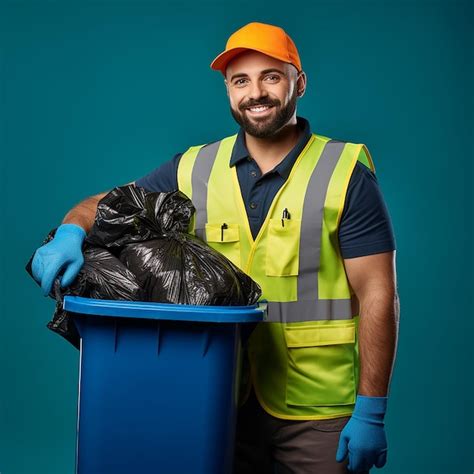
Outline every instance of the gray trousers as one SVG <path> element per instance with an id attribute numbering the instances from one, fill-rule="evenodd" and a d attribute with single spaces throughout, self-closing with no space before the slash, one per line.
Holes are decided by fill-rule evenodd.
<path id="1" fill-rule="evenodd" d="M 348 416 L 325 420 L 294 421 L 275 418 L 263 410 L 258 402 L 252 389 L 251 393 L 248 399 L 238 412 L 235 451 L 234 474 L 347 474 L 348 457 L 341 463 L 336 462 L 336 455 L 340 434 L 350 417 Z"/>

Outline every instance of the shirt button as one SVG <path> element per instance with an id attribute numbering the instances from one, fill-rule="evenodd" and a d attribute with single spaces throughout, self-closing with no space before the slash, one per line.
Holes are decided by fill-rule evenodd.
<path id="1" fill-rule="evenodd" d="M 255 209 L 257 207 L 257 203 L 253 202 L 250 203 L 250 208 L 253 209 Z"/>
<path id="2" fill-rule="evenodd" d="M 256 171 L 251 171 L 250 175 L 253 177 L 256 177 L 257 175 Z"/>

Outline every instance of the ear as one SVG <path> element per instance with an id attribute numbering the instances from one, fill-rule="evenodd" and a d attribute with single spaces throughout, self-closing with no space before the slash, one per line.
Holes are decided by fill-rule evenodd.
<path id="1" fill-rule="evenodd" d="M 227 96 L 229 96 L 229 89 L 227 80 L 224 77 L 224 82 L 226 89 Z"/>
<path id="2" fill-rule="evenodd" d="M 296 86 L 297 88 L 297 93 L 298 97 L 302 97 L 304 95 L 307 83 L 307 79 L 306 75 L 304 71 L 302 71 L 298 73 L 298 74 Z"/>

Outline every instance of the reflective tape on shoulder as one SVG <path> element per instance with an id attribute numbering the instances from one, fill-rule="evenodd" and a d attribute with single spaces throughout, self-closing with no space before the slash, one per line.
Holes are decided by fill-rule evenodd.
<path id="1" fill-rule="evenodd" d="M 303 299 L 318 299 L 318 271 L 320 267 L 320 258 L 324 205 L 330 180 L 346 143 L 331 140 L 327 142 L 317 163 L 311 175 L 304 198 L 301 227 L 299 253 L 299 271 L 297 285 L 298 300 Z"/>
<path id="2" fill-rule="evenodd" d="M 195 232 L 196 236 L 205 241 L 205 225 L 207 221 L 207 207 L 208 185 L 209 179 L 213 165 L 214 164 L 221 141 L 219 141 L 203 146 L 198 153 L 193 167 L 191 179 L 192 183 L 193 204 L 196 209 Z"/>

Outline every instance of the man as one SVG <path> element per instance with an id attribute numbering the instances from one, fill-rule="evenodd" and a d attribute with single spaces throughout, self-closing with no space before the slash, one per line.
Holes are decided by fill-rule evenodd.
<path id="1" fill-rule="evenodd" d="M 151 191 L 171 191 L 178 188 L 190 196 L 196 208 L 195 222 L 190 230 L 242 268 L 262 286 L 263 296 L 268 302 L 268 321 L 259 324 L 249 339 L 245 361 L 249 366 L 242 380 L 242 398 L 238 416 L 235 473 L 319 473 L 368 472 L 372 466 L 381 467 L 386 463 L 387 443 L 383 424 L 395 355 L 398 329 L 398 302 L 395 271 L 395 245 L 390 219 L 376 180 L 370 155 L 365 145 L 342 142 L 311 133 L 308 121 L 296 115 L 296 101 L 304 95 L 307 82 L 295 44 L 280 27 L 252 22 L 231 35 L 224 50 L 210 66 L 223 74 L 232 115 L 241 126 L 239 133 L 206 145 L 192 147 L 134 183 Z M 66 215 L 53 241 L 37 250 L 33 263 L 33 273 L 47 295 L 55 277 L 63 268 L 62 287 L 71 284 L 83 264 L 81 243 L 92 226 L 98 202 L 106 193 L 87 198 Z"/>

